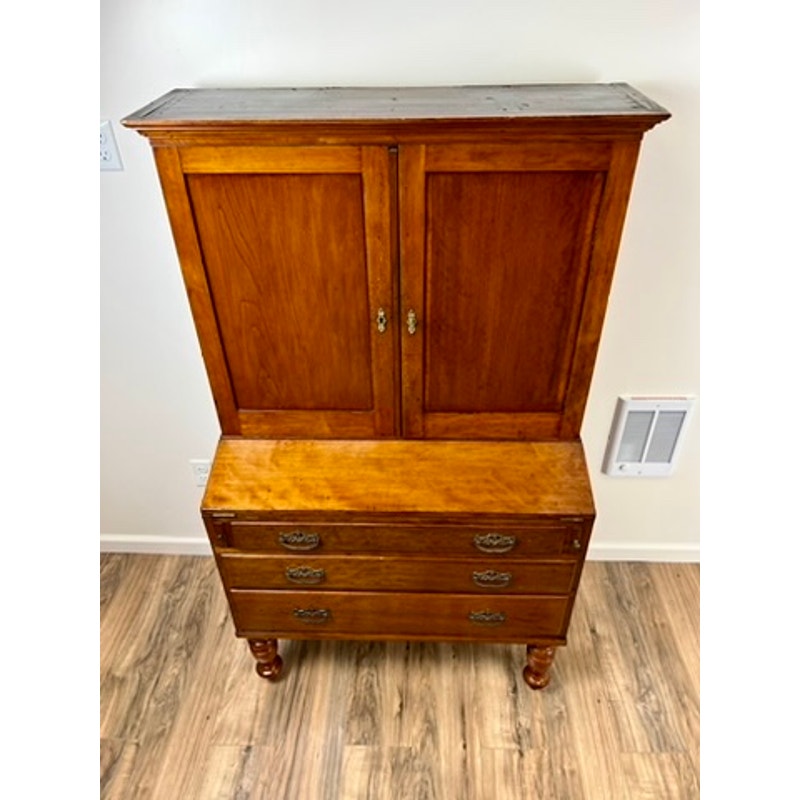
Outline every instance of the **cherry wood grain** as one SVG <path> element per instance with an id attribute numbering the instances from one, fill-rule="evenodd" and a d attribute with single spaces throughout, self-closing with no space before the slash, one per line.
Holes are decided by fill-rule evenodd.
<path id="1" fill-rule="evenodd" d="M 236 400 L 231 383 L 224 350 L 214 308 L 214 304 L 196 231 L 191 203 L 186 193 L 179 151 L 173 147 L 161 147 L 154 150 L 154 155 L 180 264 L 181 271 L 222 431 L 232 435 L 241 433 Z"/>
<path id="2" fill-rule="evenodd" d="M 372 407 L 372 388 L 369 328 L 361 322 L 369 317 L 361 187 L 358 175 L 191 175 L 187 180 L 237 402 L 242 409 L 313 409 L 366 411 Z"/>
<path id="3" fill-rule="evenodd" d="M 373 407 L 362 411 L 350 410 L 346 411 L 318 409 L 273 409 L 256 411 L 248 409 L 238 409 L 236 423 L 240 434 L 245 437 L 260 438 L 268 437 L 273 438 L 305 438 L 309 436 L 320 438 L 369 438 L 380 435 L 390 435 L 394 428 L 394 416 L 391 409 Z"/>
<path id="4" fill-rule="evenodd" d="M 399 183 L 399 243 L 402 268 L 400 316 L 405 329 L 401 332 L 402 414 L 402 430 L 405 437 L 422 438 L 425 434 L 421 409 L 423 401 L 424 383 L 424 339 L 428 321 L 424 314 L 424 237 L 426 210 L 424 191 L 426 146 L 422 145 L 405 145 L 399 151 L 398 161 Z M 417 314 L 417 328 L 413 335 L 408 333 L 407 321 L 409 312 Z"/>
<path id="5" fill-rule="evenodd" d="M 611 157 L 611 142 L 532 141 L 526 138 L 521 138 L 511 146 L 507 143 L 481 142 L 449 144 L 432 144 L 425 148 L 425 170 L 432 173 L 466 172 L 470 173 L 491 172 L 592 172 L 608 170 Z"/>
<path id="6" fill-rule="evenodd" d="M 295 522 L 266 521 L 274 518 L 274 511 L 216 512 L 208 509 L 205 515 L 211 541 L 217 547 L 275 555 L 343 555 L 350 554 L 447 556 L 481 558 L 495 560 L 510 556 L 519 559 L 542 557 L 580 558 L 586 552 L 592 518 L 533 519 L 523 526 L 518 520 L 499 516 L 491 520 L 481 517 L 484 522 L 444 519 L 434 526 L 430 521 L 413 523 L 407 514 L 402 515 L 403 523 L 377 522 L 370 524 L 352 521 L 354 514 L 346 514 L 348 523 L 326 524 L 319 522 L 318 515 L 311 514 L 312 519 L 302 519 L 299 515 L 284 511 L 279 515 L 296 517 Z"/>
<path id="7" fill-rule="evenodd" d="M 309 587 L 314 589 L 475 593 L 490 597 L 497 594 L 567 594 L 572 590 L 577 572 L 574 561 L 529 561 L 505 558 L 462 559 L 426 557 L 418 558 L 352 556 L 308 557 L 249 554 L 219 553 L 218 560 L 225 584 L 232 588 L 271 589 L 295 589 Z"/>
<path id="8" fill-rule="evenodd" d="M 395 330 L 380 334 L 373 323 L 382 307 L 392 313 L 395 301 L 392 256 L 390 159 L 385 148 L 336 147 L 328 148 L 183 147 L 170 160 L 157 148 L 167 204 L 175 221 L 186 286 L 198 286 L 192 308 L 206 359 L 223 432 L 253 436 L 388 436 L 396 432 L 396 400 L 394 364 Z"/>
<path id="9" fill-rule="evenodd" d="M 577 317 L 583 300 L 586 265 L 578 246 L 594 226 L 594 172 L 502 172 L 485 173 L 431 173 L 427 179 L 428 220 L 426 278 L 425 397 L 424 412 L 505 413 L 560 412 L 572 357 Z"/>
<path id="10" fill-rule="evenodd" d="M 639 141 L 615 143 L 598 217 L 591 254 L 591 261 L 574 358 L 559 437 L 570 438 L 579 435 L 598 349 L 629 198 L 640 146 Z"/>
<path id="11" fill-rule="evenodd" d="M 256 671 L 259 676 L 271 680 L 276 680 L 280 677 L 283 667 L 283 661 L 278 652 L 278 643 L 276 639 L 249 639 L 248 642 L 249 647 L 256 661 Z"/>
<path id="12" fill-rule="evenodd" d="M 281 441 L 224 439 L 219 444 L 203 503 L 203 511 L 238 635 L 265 642 L 278 638 L 451 639 L 485 641 L 522 641 L 548 647 L 564 643 L 593 517 L 591 493 L 580 443 L 294 440 Z M 539 689 L 547 683 L 541 676 L 527 684 Z"/>
<path id="13" fill-rule="evenodd" d="M 500 442 L 380 440 L 372 441 L 304 440 L 270 441 L 229 438 L 220 440 L 202 504 L 206 512 L 234 511 L 269 512 L 278 516 L 293 512 L 315 515 L 345 514 L 496 515 L 507 520 L 546 515 L 594 517 L 594 506 L 582 445 L 578 442 Z"/>
<path id="14" fill-rule="evenodd" d="M 369 266 L 368 296 L 368 313 L 371 348 L 374 427 L 376 436 L 392 436 L 398 434 L 400 429 L 399 390 L 400 385 L 397 340 L 399 333 L 397 321 L 397 287 L 399 266 L 397 258 L 396 233 L 396 156 L 384 147 L 362 147 L 365 239 L 367 262 Z M 379 317 L 382 313 L 387 323 L 379 328 Z"/>
<path id="15" fill-rule="evenodd" d="M 172 227 L 223 433 L 201 508 L 237 632 L 247 638 L 261 677 L 278 678 L 282 667 L 276 638 L 513 641 L 529 646 L 523 684 L 538 689 L 548 684 L 555 645 L 564 645 L 594 519 L 592 495 L 579 435 L 642 135 L 670 114 L 627 84 L 440 88 L 175 90 L 123 120 L 152 143 Z M 574 779 L 565 795 L 580 797 L 580 781 Z M 568 740 L 568 732 L 558 723 L 552 740 Z"/>
<path id="16" fill-rule="evenodd" d="M 608 264 L 615 254 L 619 238 L 598 236 L 599 214 L 625 201 L 614 188 L 632 179 L 632 173 L 611 177 L 613 147 L 610 143 L 536 142 L 519 141 L 512 144 L 482 143 L 400 147 L 403 292 L 402 314 L 414 308 L 420 323 L 414 335 L 403 334 L 403 415 L 405 435 L 420 438 L 527 439 L 576 438 L 575 420 L 582 420 L 586 397 L 587 358 L 592 366 L 608 290 Z M 613 190 L 604 203 L 606 183 Z"/>
<path id="17" fill-rule="evenodd" d="M 185 174 L 197 173 L 202 174 L 255 174 L 259 173 L 280 174 L 309 174 L 341 173 L 359 174 L 362 169 L 362 149 L 354 146 L 331 147 L 275 146 L 204 146 L 204 147 L 180 147 L 181 168 Z"/>
<path id="18" fill-rule="evenodd" d="M 522 641 L 548 647 L 563 644 L 574 601 L 574 594 L 594 516 L 581 443 L 296 440 L 274 441 L 233 438 L 220 441 L 203 502 L 203 511 L 238 635 L 261 642 L 281 638 L 452 639 L 482 641 Z M 537 689 L 547 683 L 540 677 L 528 684 Z M 545 552 L 561 559 L 541 559 Z"/>
<path id="19" fill-rule="evenodd" d="M 531 688 L 538 689 L 546 688 L 550 681 L 550 668 L 553 662 L 555 653 L 555 649 L 550 646 L 528 645 L 526 649 L 527 660 L 527 664 L 523 672 L 523 676 L 526 682 Z"/>
<path id="20" fill-rule="evenodd" d="M 670 114 L 627 84 L 569 84 L 536 86 L 315 89 L 176 90 L 126 118 L 123 123 L 149 137 L 154 147 L 223 433 L 256 437 L 542 439 L 575 439 L 580 430 L 640 141 L 643 133 Z"/>
<path id="21" fill-rule="evenodd" d="M 491 597 L 480 595 L 419 593 L 283 591 L 232 589 L 228 595 L 238 635 L 248 637 L 323 638 L 432 639 L 442 641 L 465 639 L 470 640 L 506 642 L 545 638 L 552 642 L 563 641 L 570 608 L 570 601 L 566 596 L 544 595 L 506 595 Z"/>

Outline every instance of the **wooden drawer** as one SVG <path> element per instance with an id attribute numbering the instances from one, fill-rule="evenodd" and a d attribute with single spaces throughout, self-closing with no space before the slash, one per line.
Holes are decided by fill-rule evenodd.
<path id="1" fill-rule="evenodd" d="M 324 590 L 350 589 L 380 591 L 454 592 L 461 593 L 567 594 L 572 590 L 578 564 L 573 560 L 550 560 L 528 561 L 504 557 L 483 557 L 479 559 L 462 559 L 341 556 L 298 557 L 294 556 L 270 556 L 224 552 L 219 554 L 219 562 L 225 585 L 229 588 L 272 589 L 295 589 L 312 586 Z"/>
<path id="2" fill-rule="evenodd" d="M 405 638 L 451 640 L 528 641 L 534 638 L 564 638 L 572 599 L 568 596 L 499 595 L 492 597 L 459 594 L 445 595 L 428 593 L 314 592 L 231 590 L 228 595 L 238 635 L 250 637 L 291 638 Z"/>
<path id="3" fill-rule="evenodd" d="M 585 552 L 589 528 L 580 521 L 546 521 L 518 526 L 386 525 L 364 524 L 330 525 L 213 520 L 209 522 L 209 533 L 215 546 L 268 554 L 305 553 L 315 555 L 356 554 L 405 554 L 452 558 L 481 556 L 496 557 L 511 555 L 517 558 L 544 556 L 579 556 Z"/>

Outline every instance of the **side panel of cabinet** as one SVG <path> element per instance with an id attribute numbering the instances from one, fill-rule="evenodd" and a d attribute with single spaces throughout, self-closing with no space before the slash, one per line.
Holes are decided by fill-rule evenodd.
<path id="1" fill-rule="evenodd" d="M 272 437 L 374 437 L 395 435 L 394 328 L 377 324 L 379 309 L 391 310 L 395 303 L 392 256 L 392 178 L 389 152 L 383 147 L 186 147 L 160 157 L 159 165 L 176 238 L 192 306 L 224 434 Z"/>
<path id="2" fill-rule="evenodd" d="M 493 145 L 460 144 L 404 147 L 400 156 L 402 300 L 404 309 L 413 309 L 417 319 L 416 332 L 403 334 L 404 435 L 422 438 L 571 438 L 578 435 L 572 423 L 581 419 L 588 384 L 575 384 L 574 375 L 591 376 L 580 360 L 590 354 L 585 345 L 598 339 L 602 315 L 586 313 L 594 295 L 605 297 L 611 278 L 605 271 L 610 239 L 600 228 L 609 217 L 608 203 L 620 199 L 609 191 L 614 145 L 602 142 L 552 142 Z"/>

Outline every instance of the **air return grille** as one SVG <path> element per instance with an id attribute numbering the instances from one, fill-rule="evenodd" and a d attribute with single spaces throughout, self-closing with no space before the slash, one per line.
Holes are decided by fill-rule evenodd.
<path id="1" fill-rule="evenodd" d="M 684 434 L 694 398 L 682 397 L 619 397 L 603 466 L 603 472 L 614 477 L 667 476 L 673 471 L 678 450 Z"/>

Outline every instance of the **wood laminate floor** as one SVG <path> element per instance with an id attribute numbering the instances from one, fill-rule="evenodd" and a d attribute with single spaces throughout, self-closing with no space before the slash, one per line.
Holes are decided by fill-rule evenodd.
<path id="1" fill-rule="evenodd" d="M 281 682 L 272 685 L 257 676 L 245 641 L 236 639 L 213 558 L 119 554 L 101 555 L 100 777 L 102 799 L 204 800 L 208 799 L 357 800 L 690 800 L 699 797 L 699 565 L 587 562 L 574 612 L 568 646 L 557 651 L 550 687 L 535 693 L 523 683 L 524 646 L 281 641 L 285 670 Z"/>

